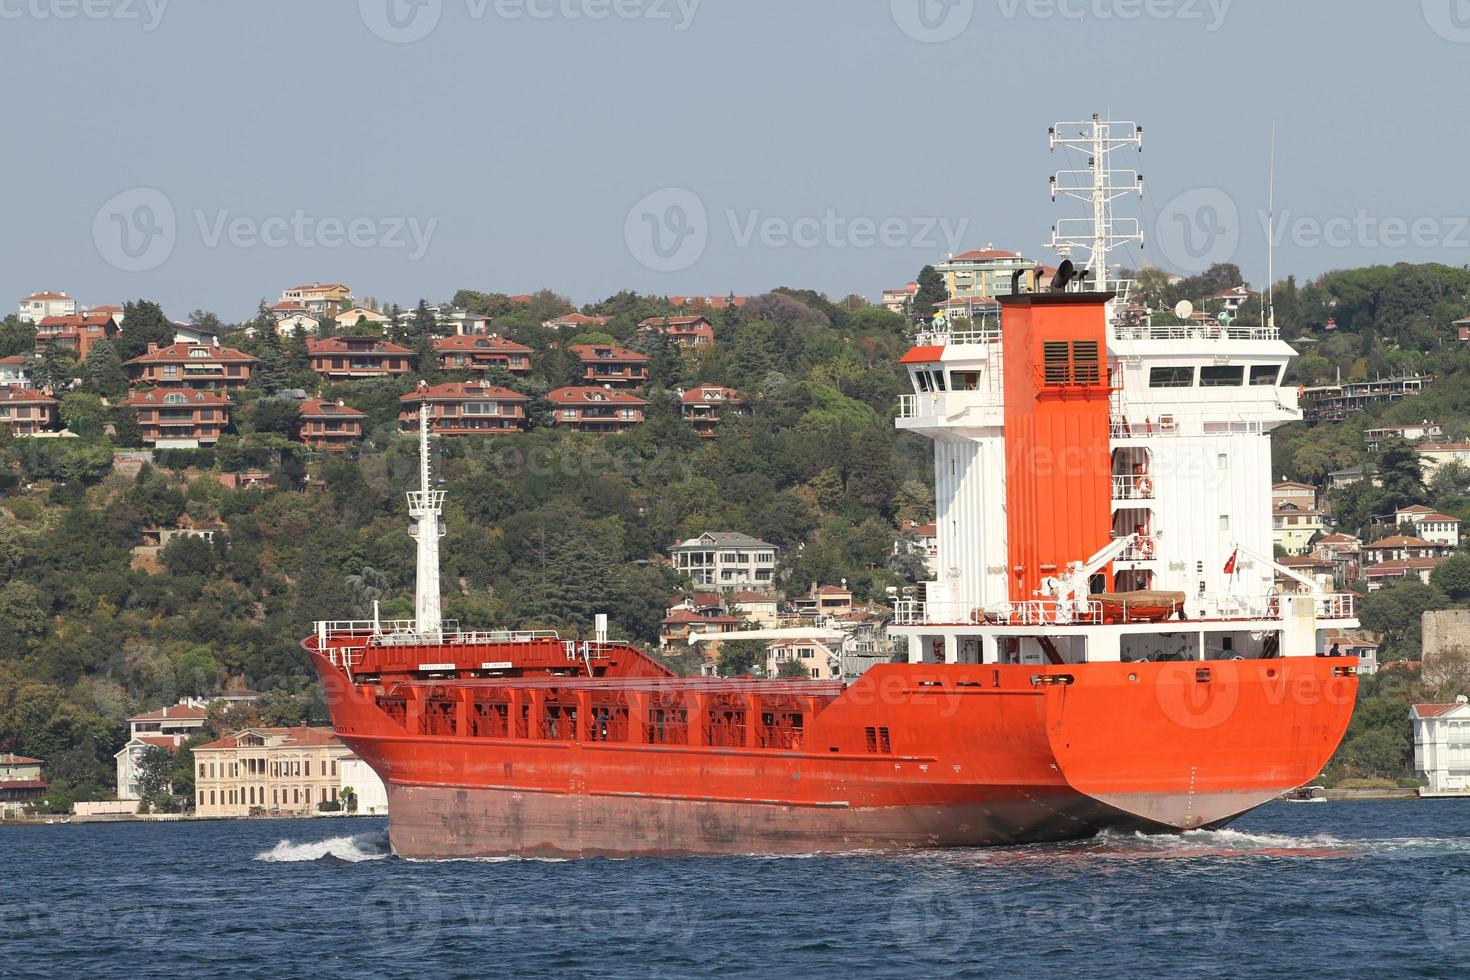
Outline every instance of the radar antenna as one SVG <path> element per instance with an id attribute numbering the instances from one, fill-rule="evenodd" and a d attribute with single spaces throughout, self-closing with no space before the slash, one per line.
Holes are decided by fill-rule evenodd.
<path id="1" fill-rule="evenodd" d="M 1142 127 L 1132 122 L 1103 120 L 1096 113 L 1086 122 L 1059 122 L 1049 130 L 1049 145 L 1054 152 L 1058 146 L 1087 153 L 1088 163 L 1086 169 L 1058 171 L 1050 180 L 1053 201 L 1059 194 L 1087 202 L 1092 210 L 1088 217 L 1060 218 L 1053 227 L 1051 241 L 1047 244 L 1064 259 L 1070 258 L 1074 248 L 1085 248 L 1089 250 L 1083 278 L 1090 279 L 1096 291 L 1114 290 L 1125 298 L 1129 283 L 1109 277 L 1108 254 L 1112 249 L 1133 242 L 1143 243 L 1144 238 L 1138 218 L 1114 218 L 1112 202 L 1128 194 L 1143 195 L 1144 178 L 1138 171 L 1114 169 L 1110 164 L 1112 153 L 1127 148 L 1142 150 Z"/>

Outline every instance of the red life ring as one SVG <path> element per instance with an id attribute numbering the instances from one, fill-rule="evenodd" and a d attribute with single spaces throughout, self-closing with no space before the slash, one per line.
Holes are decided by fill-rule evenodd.
<path id="1" fill-rule="evenodd" d="M 1153 485 L 1151 479 L 1146 476 L 1142 476 L 1137 482 L 1136 486 L 1138 497 L 1144 499 L 1153 497 Z"/>

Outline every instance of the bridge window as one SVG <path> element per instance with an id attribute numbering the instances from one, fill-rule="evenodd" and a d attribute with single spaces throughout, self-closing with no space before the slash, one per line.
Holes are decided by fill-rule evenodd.
<path id="1" fill-rule="evenodd" d="M 1277 386 L 1279 382 L 1279 376 L 1282 368 L 1274 365 L 1256 365 L 1250 367 L 1250 386 Z"/>
<path id="2" fill-rule="evenodd" d="M 1182 388 L 1194 386 L 1194 367 L 1155 367 L 1150 370 L 1149 387 L 1154 388 Z"/>
<path id="3" fill-rule="evenodd" d="M 1227 386 L 1239 386 L 1243 385 L 1244 371 L 1244 366 L 1226 366 L 1213 365 L 1202 367 L 1200 373 L 1200 387 Z"/>

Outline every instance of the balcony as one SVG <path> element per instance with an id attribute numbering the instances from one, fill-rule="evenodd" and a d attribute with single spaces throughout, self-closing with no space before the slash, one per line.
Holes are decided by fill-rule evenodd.
<path id="1" fill-rule="evenodd" d="M 901 420 L 926 419 L 937 419 L 944 422 L 957 422 L 975 425 L 1003 425 L 1003 394 L 998 391 L 960 390 L 900 395 L 897 418 Z"/>
<path id="2" fill-rule="evenodd" d="M 1144 473 L 1135 475 L 1113 475 L 1112 480 L 1112 500 L 1117 501 L 1146 501 L 1155 499 L 1155 488 L 1153 479 Z"/>
<path id="3" fill-rule="evenodd" d="M 1281 339 L 1279 329 L 1260 326 L 1222 326 L 1217 323 L 1197 323 L 1174 325 L 1159 325 L 1145 323 L 1119 323 L 1115 325 L 1114 335 L 1117 340 L 1186 340 L 1275 341 Z"/>

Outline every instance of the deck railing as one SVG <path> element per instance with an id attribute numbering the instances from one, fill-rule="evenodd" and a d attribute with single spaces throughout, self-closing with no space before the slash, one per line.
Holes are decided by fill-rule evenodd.
<path id="1" fill-rule="evenodd" d="M 1051 598 L 983 606 L 975 603 L 902 600 L 896 604 L 894 626 L 980 624 L 1014 626 L 1071 626 L 1133 621 L 1124 607 L 1112 615 L 1106 614 L 1102 603 L 1097 601 L 1060 603 Z M 1218 621 L 1270 621 L 1283 619 L 1289 609 L 1288 600 L 1306 598 L 1314 600 L 1316 617 L 1320 622 L 1356 619 L 1358 595 L 1350 593 L 1240 596 L 1232 595 L 1211 595 L 1190 597 L 1183 603 L 1182 610 L 1187 620 Z M 1152 607 L 1149 615 L 1137 618 L 1137 622 L 1158 622 L 1157 612 Z"/>

